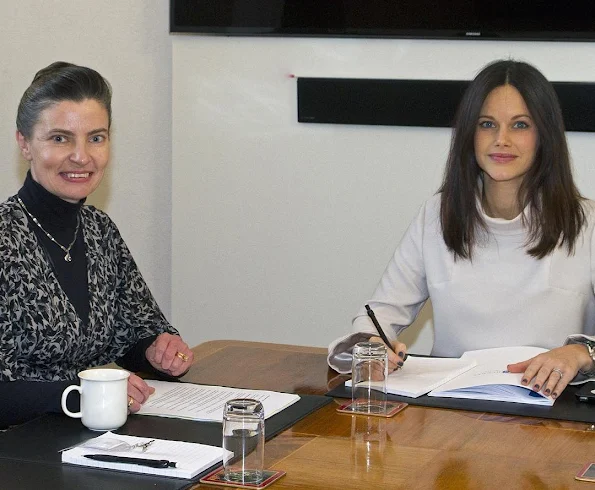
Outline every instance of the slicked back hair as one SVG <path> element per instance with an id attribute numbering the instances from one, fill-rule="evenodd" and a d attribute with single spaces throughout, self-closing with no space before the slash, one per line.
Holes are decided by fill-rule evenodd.
<path id="1" fill-rule="evenodd" d="M 95 100 L 107 110 L 109 125 L 111 125 L 111 85 L 98 72 L 93 69 L 64 62 L 55 62 L 37 72 L 32 82 L 23 95 L 18 107 L 16 123 L 18 129 L 28 140 L 32 135 L 34 126 L 38 122 L 41 112 L 47 108 L 62 101 L 70 101 L 81 102 L 87 99 Z"/>

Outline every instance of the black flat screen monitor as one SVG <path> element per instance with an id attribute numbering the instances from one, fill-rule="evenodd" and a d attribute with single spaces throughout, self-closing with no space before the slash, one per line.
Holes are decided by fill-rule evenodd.
<path id="1" fill-rule="evenodd" d="M 482 0 L 170 0 L 170 31 L 226 35 L 348 37 L 467 39 L 590 41 L 595 40 L 595 0 L 529 0 L 501 0 L 493 2 Z"/>

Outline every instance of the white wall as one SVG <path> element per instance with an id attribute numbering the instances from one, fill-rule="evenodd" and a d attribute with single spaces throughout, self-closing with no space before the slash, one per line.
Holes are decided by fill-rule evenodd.
<path id="1" fill-rule="evenodd" d="M 171 225 L 171 41 L 169 33 L 169 2 L 165 0 L 101 0 L 94 2 L 86 0 L 30 0 L 18 1 L 0 0 L 2 11 L 0 19 L 0 103 L 4 115 L 0 119 L 0 160 L 4 168 L 0 182 L 0 201 L 17 192 L 22 182 L 28 166 L 19 157 L 14 136 L 17 104 L 36 71 L 56 60 L 68 61 L 95 68 L 111 82 L 113 89 L 112 165 L 101 187 L 88 201 L 107 211 L 118 225 L 155 296 L 167 315 L 170 311 Z"/>
<path id="2" fill-rule="evenodd" d="M 5 169 L 0 180 L 0 200 L 17 192 L 26 171 L 14 141 L 14 119 L 19 98 L 37 70 L 58 59 L 93 66 L 109 79 L 114 89 L 113 156 L 111 170 L 91 202 L 105 209 L 119 226 L 157 300 L 191 344 L 214 338 L 239 338 L 322 345 L 348 329 L 351 316 L 372 291 L 399 238 L 422 201 L 436 190 L 450 139 L 448 130 L 416 128 L 304 125 L 296 123 L 296 81 L 288 75 L 307 76 L 399 78 L 469 78 L 492 58 L 512 55 L 533 62 L 552 80 L 595 80 L 595 45 L 591 43 L 508 43 L 477 41 L 446 42 L 413 40 L 234 38 L 168 34 L 168 0 L 28 0 L 20 2 L 0 0 L 4 10 L 0 20 L 0 103 L 5 115 L 0 120 L 0 156 Z M 595 134 L 569 134 L 581 191 L 595 197 L 592 157 L 595 153 Z M 416 343 L 423 352 L 431 341 L 431 331 L 425 329 Z M 172 167 L 172 92 L 173 96 L 173 163 Z"/>
<path id="3" fill-rule="evenodd" d="M 534 63 L 551 80 L 595 81 L 595 45 L 591 43 L 563 43 L 283 38 L 250 38 L 174 35 L 173 39 L 172 312 L 174 323 L 191 343 L 217 338 L 236 338 L 323 346 L 349 329 L 351 317 L 372 292 L 401 235 L 423 201 L 438 188 L 451 134 L 445 129 L 297 124 L 296 80 L 289 75 L 325 77 L 469 79 L 489 60 L 510 56 Z M 595 198 L 595 134 L 568 134 L 576 166 L 578 184 L 584 193 Z M 407 339 L 418 352 L 428 352 L 433 337 L 429 326 Z"/>

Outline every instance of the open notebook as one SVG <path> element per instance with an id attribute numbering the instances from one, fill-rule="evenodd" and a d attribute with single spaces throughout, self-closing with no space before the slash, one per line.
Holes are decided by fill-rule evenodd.
<path id="1" fill-rule="evenodd" d="M 539 392 L 534 392 L 529 387 L 521 385 L 522 373 L 511 373 L 506 370 L 508 364 L 525 361 L 548 350 L 537 347 L 518 346 L 514 347 L 497 348 L 469 351 L 460 356 L 462 360 L 475 361 L 477 365 L 463 374 L 443 384 L 429 393 L 428 396 L 472 399 L 521 403 L 550 406 L 554 405 L 554 399 Z"/>
<path id="2" fill-rule="evenodd" d="M 266 419 L 300 400 L 299 395 L 263 390 L 253 390 L 187 383 L 146 380 L 148 385 L 154 387 L 155 391 L 142 406 L 138 414 L 180 418 L 203 421 L 222 422 L 224 405 L 226 401 L 236 398 L 246 398 L 257 399 L 262 403 Z"/>
<path id="3" fill-rule="evenodd" d="M 139 443 L 145 443 L 152 439 L 121 435 L 107 432 L 97 437 L 89 440 L 83 444 L 66 450 L 62 452 L 62 462 L 83 466 L 103 468 L 114 470 L 158 475 L 189 479 L 223 460 L 225 450 L 218 447 L 186 442 L 158 439 L 154 439 L 144 452 L 138 449 L 122 450 L 114 450 L 100 449 L 110 445 L 117 440 L 133 445 Z M 89 459 L 83 455 L 108 455 L 170 461 L 176 463 L 176 467 L 164 468 L 156 468 L 135 464 L 105 462 Z"/>
<path id="4" fill-rule="evenodd" d="M 390 374 L 387 379 L 387 389 L 388 393 L 414 398 L 427 394 L 432 397 L 464 398 L 552 406 L 555 400 L 521 385 L 522 373 L 509 373 L 506 369 L 508 364 L 526 360 L 548 350 L 536 347 L 506 347 L 465 352 L 460 358 L 437 358 L 409 356 L 401 369 Z M 351 386 L 351 382 L 347 381 L 346 386 Z"/>
<path id="5" fill-rule="evenodd" d="M 458 376 L 476 366 L 476 361 L 471 359 L 419 357 L 409 355 L 404 365 L 400 370 L 392 372 L 387 379 L 387 392 L 407 397 L 416 398 L 427 393 L 437 387 Z M 351 379 L 346 384 L 346 386 L 351 386 Z"/>

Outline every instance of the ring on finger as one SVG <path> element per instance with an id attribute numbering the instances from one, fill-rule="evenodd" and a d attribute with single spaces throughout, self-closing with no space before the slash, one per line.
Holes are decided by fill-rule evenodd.
<path id="1" fill-rule="evenodd" d="M 554 368 L 552 371 L 552 373 L 555 373 L 559 375 L 561 380 L 564 376 L 564 374 L 562 370 L 558 368 Z"/>
<path id="2" fill-rule="evenodd" d="M 131 396 L 129 396 L 128 401 L 128 407 L 131 407 L 132 406 L 134 402 L 134 398 Z"/>
<path id="3" fill-rule="evenodd" d="M 176 354 L 176 356 L 182 360 L 183 362 L 187 362 L 189 358 L 188 355 L 187 355 L 183 353 L 178 351 Z"/>

